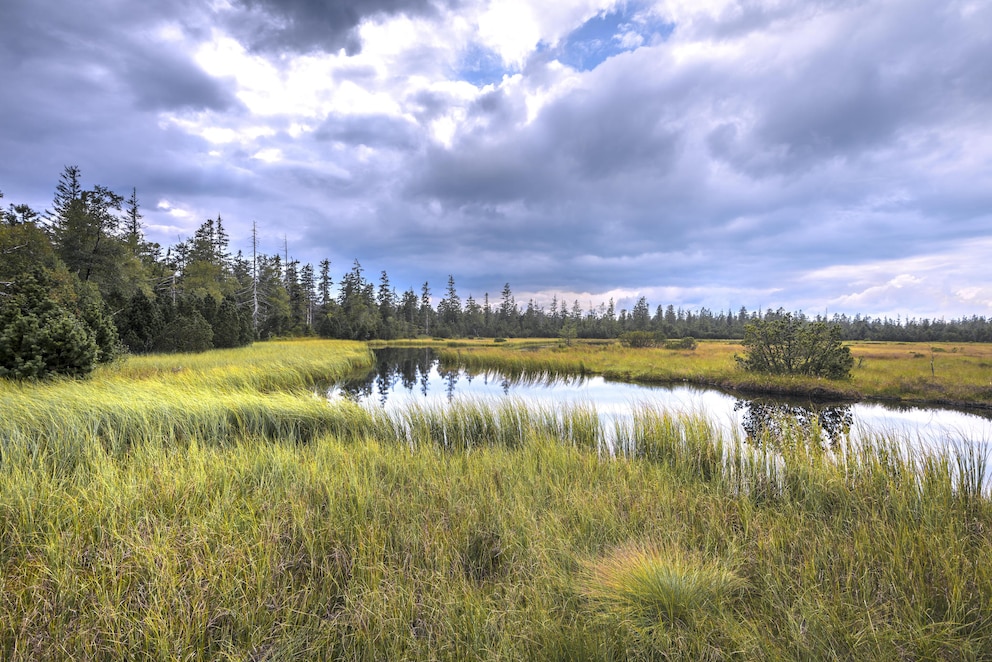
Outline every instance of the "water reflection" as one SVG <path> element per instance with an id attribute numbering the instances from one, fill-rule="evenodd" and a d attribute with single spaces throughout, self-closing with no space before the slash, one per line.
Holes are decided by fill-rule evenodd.
<path id="1" fill-rule="evenodd" d="M 820 406 L 814 404 L 737 399 L 734 404 L 734 412 L 741 412 L 741 425 L 749 442 L 760 443 L 763 439 L 784 437 L 795 430 L 808 431 L 819 430 L 821 437 L 832 448 L 836 449 L 842 440 L 849 435 L 854 419 L 851 405 L 842 405 Z"/>
<path id="2" fill-rule="evenodd" d="M 507 397 L 513 389 L 552 388 L 556 386 L 580 387 L 590 379 L 586 376 L 565 376 L 552 374 L 520 372 L 508 375 L 493 371 L 472 372 L 459 367 L 445 367 L 431 348 L 382 348 L 375 350 L 376 362 L 371 372 L 355 375 L 331 389 L 335 393 L 358 402 L 378 401 L 380 406 L 386 407 L 391 397 L 401 393 L 412 394 L 416 388 L 422 397 L 431 398 L 436 394 L 431 390 L 441 387 L 446 402 L 452 402 L 459 393 L 494 394 L 496 390 Z M 461 379 L 465 379 L 462 388 L 458 386 Z"/>

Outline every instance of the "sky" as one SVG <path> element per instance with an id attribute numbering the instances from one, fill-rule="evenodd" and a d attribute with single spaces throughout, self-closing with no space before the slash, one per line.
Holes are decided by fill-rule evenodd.
<path id="1" fill-rule="evenodd" d="M 64 166 L 79 166 L 84 189 L 100 184 L 127 196 L 136 188 L 148 238 L 166 246 L 188 237 L 208 218 L 222 217 L 234 250 L 250 251 L 252 222 L 257 223 L 260 249 L 316 264 L 328 257 L 338 278 L 358 260 L 373 282 L 384 269 L 398 292 L 428 282 L 438 300 L 452 274 L 460 297 L 497 298 L 508 281 L 518 302 L 549 303 L 552 296 L 589 308 L 612 299 L 623 309 L 644 295 L 651 304 L 719 310 L 783 308 L 812 314 L 948 318 L 992 315 L 992 5 L 983 0 L 365 0 L 3 0 L 0 18 L 0 189 L 8 202 L 48 209 Z"/>

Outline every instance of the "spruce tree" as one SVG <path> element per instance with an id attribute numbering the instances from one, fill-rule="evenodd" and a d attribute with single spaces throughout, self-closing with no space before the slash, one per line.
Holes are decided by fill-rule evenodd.
<path id="1" fill-rule="evenodd" d="M 81 377 L 90 373 L 96 365 L 100 352 L 95 333 L 84 321 L 49 296 L 56 284 L 44 270 L 37 269 L 30 273 L 24 274 L 6 291 L 6 296 L 0 299 L 0 377 L 20 379 L 40 379 L 55 375 Z"/>

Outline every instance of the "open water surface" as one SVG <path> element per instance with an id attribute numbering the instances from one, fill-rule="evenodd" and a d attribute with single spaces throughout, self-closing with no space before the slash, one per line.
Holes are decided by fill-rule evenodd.
<path id="1" fill-rule="evenodd" d="M 594 376 L 528 374 L 510 377 L 493 370 L 475 374 L 463 368 L 442 368 L 436 354 L 429 348 L 388 348 L 376 350 L 377 363 L 370 372 L 332 387 L 330 397 L 347 397 L 365 405 L 393 411 L 413 404 L 439 406 L 457 400 L 487 401 L 511 398 L 535 405 L 581 404 L 594 406 L 604 424 L 631 419 L 635 408 L 647 406 L 670 411 L 703 414 L 730 436 L 752 437 L 759 429 L 780 425 L 783 418 L 803 425 L 817 420 L 826 439 L 833 443 L 870 434 L 883 434 L 925 446 L 978 444 L 984 452 L 992 442 L 992 411 L 971 411 L 870 402 L 848 403 L 815 403 L 805 400 L 768 397 L 746 398 L 715 389 L 684 385 L 643 385 L 612 381 Z"/>

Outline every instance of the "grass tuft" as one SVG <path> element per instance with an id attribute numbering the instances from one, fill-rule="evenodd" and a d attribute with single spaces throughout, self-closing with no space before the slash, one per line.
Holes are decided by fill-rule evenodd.
<path id="1" fill-rule="evenodd" d="M 733 571 L 714 561 L 703 561 L 688 554 L 682 549 L 655 544 L 623 546 L 600 558 L 587 563 L 580 584 L 582 594 L 590 600 L 596 610 L 647 627 L 663 623 L 689 623 L 726 607 L 746 588 L 746 582 Z"/>

